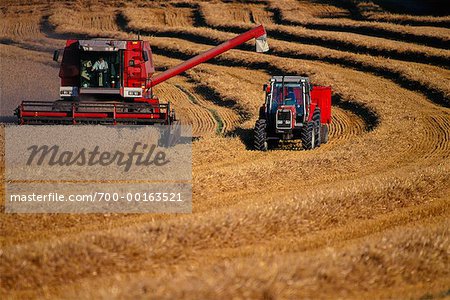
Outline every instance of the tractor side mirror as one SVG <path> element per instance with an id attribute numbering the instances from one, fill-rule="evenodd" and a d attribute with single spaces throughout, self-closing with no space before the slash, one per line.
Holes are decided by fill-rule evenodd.
<path id="1" fill-rule="evenodd" d="M 266 84 L 264 84 L 263 87 L 263 91 L 267 91 L 267 89 L 268 85 Z"/>
<path id="2" fill-rule="evenodd" d="M 56 61 L 57 62 L 59 58 L 60 51 L 58 50 L 54 50 L 53 57 L 53 61 Z"/>
<path id="3" fill-rule="evenodd" d="M 143 60 L 146 62 L 149 60 L 148 53 L 147 51 L 143 51 L 142 54 L 143 56 Z"/>

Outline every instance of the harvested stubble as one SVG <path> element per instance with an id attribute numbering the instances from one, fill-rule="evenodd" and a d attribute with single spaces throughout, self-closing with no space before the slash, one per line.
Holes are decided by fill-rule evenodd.
<path id="1" fill-rule="evenodd" d="M 318 46 L 306 46 L 275 40 L 272 44 L 277 55 L 288 54 L 292 57 L 263 56 L 239 50 L 228 52 L 219 58 L 161 86 L 159 97 L 177 102 L 187 118 L 211 120 L 206 111 L 214 108 L 226 123 L 232 124 L 224 135 L 216 136 L 214 126 L 198 124 L 201 138 L 193 144 L 194 215 L 1 215 L 2 246 L 0 270 L 2 295 L 14 298 L 32 297 L 47 298 L 148 298 L 330 298 L 416 298 L 446 295 L 449 279 L 449 197 L 450 110 L 432 103 L 413 87 L 403 88 L 390 79 L 345 67 L 351 59 L 380 70 L 384 68 L 448 95 L 448 72 L 442 68 L 332 50 Z M 331 85 L 342 100 L 333 120 L 333 136 L 329 143 L 313 151 L 293 151 L 288 147 L 266 153 L 249 151 L 246 144 L 258 105 L 262 102 L 261 84 L 273 72 L 300 73 L 310 75 L 315 83 Z M 140 28 L 183 36 L 195 34 L 195 43 L 165 36 L 148 38 L 160 55 L 154 59 L 166 67 L 180 62 L 163 56 L 184 57 L 196 54 L 211 47 L 203 44 L 202 39 L 224 40 L 235 35 L 214 30 L 186 26 L 182 29 Z M 7 63 L 25 54 L 38 65 L 43 65 L 43 56 L 17 48 L 31 46 L 32 42 L 25 41 L 21 44 L 6 46 L 3 58 Z M 100 35 L 107 24 L 98 24 L 86 29 L 60 19 L 55 31 Z M 158 7 L 145 2 L 126 3 L 124 9 L 135 9 L 139 5 L 152 9 Z M 16 77 L 3 79 L 12 89 L 20 87 L 20 81 Z M 103 2 L 107 10 L 122 9 L 120 2 Z M 293 58 L 298 54 L 314 55 L 315 61 Z M 107 32 L 113 36 L 132 37 L 122 31 Z M 196 7 L 197 1 L 184 1 L 182 7 Z M 433 80 L 419 79 L 420 71 L 428 74 Z M 80 16 L 88 13 L 81 5 L 76 7 Z M 30 73 L 39 76 L 41 68 L 33 68 Z M 326 59 L 331 56 L 335 62 Z"/>
<path id="2" fill-rule="evenodd" d="M 392 14 L 384 13 L 376 13 L 366 16 L 369 20 L 363 21 L 346 18 L 317 18 L 312 15 L 308 16 L 304 15 L 304 9 L 300 10 L 297 5 L 295 0 L 287 0 L 281 1 L 277 0 L 269 1 L 269 7 L 279 14 L 280 23 L 290 23 L 294 25 L 327 29 L 332 31 L 357 32 L 371 36 L 372 35 L 381 37 L 386 36 L 396 40 L 403 40 L 410 43 L 437 44 L 439 41 L 448 43 L 449 39 L 449 31 L 448 26 L 444 26 L 434 27 L 433 20 L 435 20 L 438 24 L 442 22 L 448 22 L 449 17 L 426 17 L 414 16 L 418 22 L 421 18 L 426 26 L 411 26 L 400 24 L 394 24 L 387 22 L 380 22 L 376 20 L 377 16 L 392 16 Z M 402 15 L 403 20 L 408 20 L 412 16 Z M 397 19 L 401 20 L 399 15 L 395 15 Z M 312 3 L 308 3 L 310 7 Z M 370 19 L 372 15 L 374 19 Z"/>
<path id="3" fill-rule="evenodd" d="M 274 38 L 295 41 L 302 43 L 320 45 L 327 47 L 332 44 L 335 49 L 342 50 L 355 51 L 359 53 L 373 53 L 377 55 L 401 57 L 405 60 L 409 60 L 408 56 L 417 56 L 421 58 L 425 61 L 435 59 L 447 64 L 450 58 L 450 51 L 446 50 L 382 38 L 366 36 L 367 35 L 344 32 L 333 32 L 322 30 L 313 30 L 298 26 L 271 25 L 271 24 L 263 23 L 268 31 Z M 226 15 L 227 8 L 228 4 L 211 4 L 207 3 L 201 5 L 201 10 L 208 25 L 218 28 L 228 28 L 233 29 L 237 26 L 241 28 L 249 28 L 250 21 L 237 18 L 232 18 Z M 137 28 L 147 27 L 144 23 L 134 22 L 131 25 Z M 450 31 L 446 31 L 444 35 L 447 41 L 450 35 Z M 434 32 L 437 30 L 432 30 L 428 29 L 428 31 Z M 132 16 L 128 16 L 132 19 Z"/>
<path id="4" fill-rule="evenodd" d="M 400 84 L 410 86 L 414 86 L 429 94 L 435 94 L 431 100 L 449 105 L 450 86 L 449 82 L 450 78 L 450 72 L 446 69 L 425 64 L 414 63 L 380 57 L 376 57 L 365 54 L 358 54 L 330 49 L 324 47 L 312 45 L 305 45 L 272 39 L 270 44 L 272 49 L 272 53 L 279 56 L 298 58 L 310 58 L 316 60 L 330 61 L 330 63 L 335 63 L 364 71 L 368 71 L 387 78 L 391 78 Z M 215 43 L 224 41 L 234 36 L 233 34 L 211 29 L 196 28 L 184 29 L 169 29 L 145 27 L 140 27 L 141 30 L 159 36 L 173 36 L 180 35 L 194 41 L 215 41 Z M 156 41 L 155 46 L 158 46 L 161 41 Z"/>

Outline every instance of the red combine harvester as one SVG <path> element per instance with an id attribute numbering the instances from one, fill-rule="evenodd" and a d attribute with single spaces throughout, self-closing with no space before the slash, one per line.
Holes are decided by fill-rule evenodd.
<path id="1" fill-rule="evenodd" d="M 290 140 L 301 139 L 303 149 L 309 150 L 328 142 L 328 126 L 331 122 L 331 87 L 319 86 L 313 86 L 307 77 L 295 76 L 273 76 L 268 83 L 264 85 L 264 91 L 266 92 L 264 105 L 260 109 L 259 118 L 256 122 L 254 130 L 254 145 L 257 150 L 266 151 L 277 146 L 280 140 Z"/>
<path id="2" fill-rule="evenodd" d="M 60 95 L 62 99 L 55 101 L 23 101 L 16 110 L 19 124 L 132 124 L 141 125 L 164 124 L 169 125 L 176 121 L 175 113 L 169 103 L 160 103 L 159 99 L 152 94 L 153 87 L 166 80 L 215 57 L 256 37 L 256 50 L 261 53 L 268 50 L 265 28 L 261 25 L 192 58 L 173 68 L 154 76 L 154 65 L 151 48 L 147 41 L 139 40 L 122 41 L 101 39 L 83 40 L 68 40 L 64 49 L 59 75 L 61 79 Z M 53 59 L 58 62 L 59 50 L 55 50 Z"/>

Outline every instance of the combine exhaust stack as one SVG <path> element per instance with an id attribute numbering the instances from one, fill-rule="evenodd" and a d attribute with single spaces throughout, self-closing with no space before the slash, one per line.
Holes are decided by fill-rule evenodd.
<path id="1" fill-rule="evenodd" d="M 144 125 L 161 124 L 170 125 L 177 121 L 170 103 L 162 104 L 157 97 L 153 96 L 152 88 L 157 85 L 185 71 L 211 59 L 254 38 L 256 39 L 256 51 L 261 52 L 268 51 L 265 28 L 261 25 L 194 57 L 179 65 L 153 77 L 154 69 L 152 54 L 149 42 L 140 40 L 130 41 L 115 41 L 102 39 L 92 40 L 68 40 L 64 49 L 60 70 L 61 83 L 60 92 L 62 99 L 54 102 L 46 101 L 23 101 L 15 111 L 20 125 L 31 124 L 99 124 L 112 125 L 123 124 Z M 55 51 L 53 59 L 58 62 L 59 51 Z"/>

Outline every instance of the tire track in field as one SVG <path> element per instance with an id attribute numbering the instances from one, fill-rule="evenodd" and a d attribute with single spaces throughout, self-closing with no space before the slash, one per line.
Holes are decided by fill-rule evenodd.
<path id="1" fill-rule="evenodd" d="M 448 159 L 450 156 L 450 146 L 448 142 L 450 139 L 450 113 L 445 115 L 432 115 L 427 117 L 426 119 L 428 127 L 427 128 L 428 132 L 427 136 L 430 138 L 425 142 L 428 142 L 429 147 L 432 149 L 424 155 L 423 160 L 437 160 Z"/>
<path id="2" fill-rule="evenodd" d="M 330 133 L 330 143 L 332 143 L 343 140 L 348 140 L 362 134 L 366 131 L 366 125 L 363 120 L 359 117 L 350 112 L 337 107 L 333 107 L 332 116 L 332 121 L 329 127 Z"/>
<path id="3" fill-rule="evenodd" d="M 190 75 L 186 75 L 188 80 L 183 87 L 188 94 L 196 101 L 202 106 L 209 111 L 212 117 L 216 123 L 216 130 L 211 132 L 216 134 L 221 135 L 232 130 L 242 122 L 242 118 L 239 114 L 234 108 L 227 106 L 221 104 L 217 95 L 217 90 L 211 89 L 206 85 L 200 84 L 193 79 Z"/>
<path id="4" fill-rule="evenodd" d="M 13 37 L 20 38 L 34 38 L 38 37 L 40 33 L 39 28 L 39 17 L 26 16 L 22 19 L 13 18 L 15 19 L 8 18 L 4 18 L 0 20 L 0 38 L 9 38 Z"/>
<path id="5" fill-rule="evenodd" d="M 47 44 L 55 45 L 55 43 L 46 38 L 45 34 L 41 31 L 40 22 L 42 19 L 42 14 L 37 13 L 31 16 L 27 15 L 22 18 L 6 18 L 0 19 L 0 43 L 8 45 L 18 45 L 24 48 L 27 48 L 31 50 L 48 51 L 51 49 Z"/>
<path id="6" fill-rule="evenodd" d="M 235 108 L 230 106 L 230 102 L 220 98 L 214 89 L 208 89 L 208 86 L 203 82 L 197 80 L 196 73 L 191 70 L 179 76 L 172 78 L 168 83 L 173 82 L 176 88 L 183 93 L 188 98 L 193 105 L 200 106 L 208 115 L 209 121 L 213 121 L 216 127 L 201 131 L 201 136 L 213 134 L 222 134 L 235 128 L 240 122 L 242 118 L 240 117 L 238 112 Z M 161 56 L 155 58 L 167 68 L 172 67 L 181 63 L 180 61 L 165 57 Z M 215 76 L 213 71 L 210 71 L 210 68 L 198 68 L 207 76 Z M 185 109 L 181 108 L 181 113 L 189 118 L 189 115 L 183 114 Z"/>
<path id="7" fill-rule="evenodd" d="M 201 104 L 197 97 L 184 87 L 185 86 L 180 85 L 176 85 L 177 88 L 185 94 L 190 99 L 190 103 L 200 107 L 208 112 L 208 118 L 213 120 L 215 126 L 207 129 L 210 129 L 206 131 L 203 133 L 208 133 L 215 132 L 216 134 L 220 134 L 223 132 L 224 128 L 224 123 L 222 119 L 218 114 L 217 111 L 211 108 L 207 108 L 204 104 Z"/>
<path id="8" fill-rule="evenodd" d="M 426 112 L 423 116 L 413 117 L 417 124 L 411 131 L 412 138 L 409 140 L 402 140 L 404 141 L 392 140 L 396 143 L 402 143 L 403 145 L 402 149 L 400 149 L 404 162 L 415 163 L 424 163 L 428 164 L 437 163 L 438 165 L 444 160 L 450 158 L 450 146 L 449 144 L 450 136 L 449 132 L 450 128 L 450 116 L 448 112 L 441 112 L 435 109 L 433 109 Z M 399 120 L 401 123 L 403 120 Z"/>
<path id="9" fill-rule="evenodd" d="M 155 88 L 154 91 L 156 95 L 162 95 L 164 98 L 163 102 L 171 102 L 176 109 L 177 117 L 181 120 L 182 124 L 188 124 L 192 125 L 193 134 L 194 136 L 206 134 L 213 132 L 215 132 L 217 126 L 214 118 L 208 110 L 198 103 L 192 101 L 189 95 L 179 88 L 180 84 L 173 85 L 168 83 L 162 83 Z"/>

